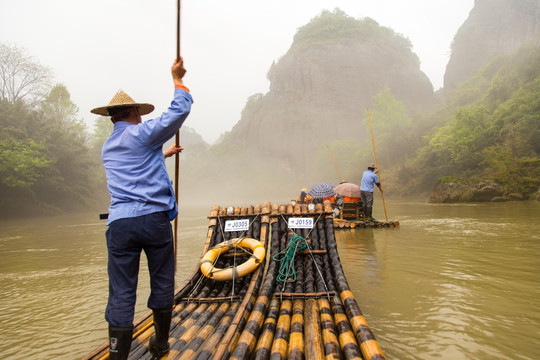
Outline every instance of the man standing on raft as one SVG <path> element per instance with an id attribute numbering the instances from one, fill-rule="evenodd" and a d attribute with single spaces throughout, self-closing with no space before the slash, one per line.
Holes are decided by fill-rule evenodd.
<path id="1" fill-rule="evenodd" d="M 186 71 L 181 58 L 174 62 L 171 71 L 175 87 L 173 100 L 167 111 L 157 118 L 142 122 L 141 116 L 152 112 L 155 108 L 152 104 L 137 103 L 123 91 L 119 91 L 112 99 L 108 105 L 90 110 L 94 114 L 109 116 L 114 124 L 113 132 L 103 145 L 102 154 L 111 200 L 106 234 L 108 253 L 109 296 L 105 314 L 109 327 L 110 359 L 127 359 L 132 341 L 133 324 L 140 257 L 142 249 L 146 254 L 150 276 L 151 293 L 148 300 L 148 306 L 153 312 L 155 335 L 150 342 L 151 352 L 158 358 L 169 352 L 168 336 L 174 297 L 174 276 L 175 262 L 172 226 L 170 222 L 178 213 L 174 191 L 166 169 L 164 158 L 181 151 L 182 147 L 172 147 L 163 154 L 161 146 L 176 134 L 189 114 L 193 100 L 182 80 Z"/>
<path id="2" fill-rule="evenodd" d="M 364 214 L 366 219 L 373 220 L 372 216 L 373 198 L 374 184 L 378 187 L 381 192 L 383 191 L 378 178 L 377 173 L 379 172 L 379 168 L 375 170 L 375 166 L 372 162 L 366 171 L 363 172 L 360 189 L 361 200 L 363 204 L 364 210 Z"/>

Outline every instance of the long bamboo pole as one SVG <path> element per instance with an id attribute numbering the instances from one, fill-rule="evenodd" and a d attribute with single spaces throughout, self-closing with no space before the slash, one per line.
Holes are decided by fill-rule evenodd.
<path id="1" fill-rule="evenodd" d="M 375 144 L 372 127 L 371 119 L 370 114 L 368 109 L 365 111 L 367 111 L 369 123 L 370 130 L 373 147 L 375 160 L 377 169 L 379 169 Z M 386 222 L 388 222 L 388 218 L 387 211 L 385 203 L 384 193 L 381 189 L 381 193 L 384 210 L 385 214 Z M 380 170 L 377 173 L 379 181 L 382 187 L 382 184 Z"/>
<path id="2" fill-rule="evenodd" d="M 181 0 L 177 0 L 177 43 L 176 56 L 177 60 L 180 60 L 180 34 L 181 4 Z M 179 183 L 179 154 L 178 151 L 175 155 L 175 173 L 174 190 L 176 199 L 177 207 L 178 209 Z M 176 275 L 177 261 L 178 235 L 178 218 L 179 214 L 178 213 L 174 220 L 174 241 L 175 273 Z M 175 136 L 175 144 L 177 148 L 180 144 L 180 130 L 178 130 Z"/>
<path id="3" fill-rule="evenodd" d="M 342 184 L 343 180 L 340 174 L 336 163 L 332 153 L 328 145 L 327 146 L 328 150 L 333 161 L 335 168 L 340 180 L 340 184 L 341 182 Z"/>

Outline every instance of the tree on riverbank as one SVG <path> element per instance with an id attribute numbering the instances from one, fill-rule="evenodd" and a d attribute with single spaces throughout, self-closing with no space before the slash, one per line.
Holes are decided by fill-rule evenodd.
<path id="1" fill-rule="evenodd" d="M 47 94 L 50 89 L 52 78 L 52 73 L 50 69 L 40 64 L 29 55 L 24 49 L 17 46 L 9 46 L 0 42 L 0 98 L 12 104 L 20 100 L 31 107 L 39 103 Z"/>
<path id="2" fill-rule="evenodd" d="M 5 100 L 0 100 L 0 213 L 4 216 L 13 216 L 27 214 L 38 214 L 85 208 L 93 204 L 95 189 L 91 176 L 99 164 L 90 157 L 86 130 L 74 113 L 65 113 L 63 117 L 61 113 L 67 109 L 75 110 L 65 87 L 59 85 L 54 88 L 38 110 L 29 109 L 21 100 L 12 105 Z"/>
<path id="3" fill-rule="evenodd" d="M 90 157 L 87 131 L 82 121 L 78 116 L 78 107 L 71 101 L 69 92 L 64 85 L 58 84 L 51 88 L 49 84 L 51 77 L 48 69 L 31 60 L 21 49 L 0 44 L 0 52 L 2 56 L 2 76 L 0 80 L 0 87 L 3 89 L 0 100 L 0 213 L 4 216 L 12 216 L 49 213 L 77 209 L 83 209 L 93 204 L 95 189 L 91 175 L 99 164 Z"/>

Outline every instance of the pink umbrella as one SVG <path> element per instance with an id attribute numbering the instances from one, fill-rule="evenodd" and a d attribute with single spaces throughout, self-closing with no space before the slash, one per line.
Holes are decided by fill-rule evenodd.
<path id="1" fill-rule="evenodd" d="M 353 198 L 360 198 L 360 186 L 352 183 L 342 183 L 335 187 L 334 190 L 336 194 Z"/>

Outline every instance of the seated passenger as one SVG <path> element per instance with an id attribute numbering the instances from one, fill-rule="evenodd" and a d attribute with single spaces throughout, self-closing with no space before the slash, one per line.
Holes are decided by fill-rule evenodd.
<path id="1" fill-rule="evenodd" d="M 313 197 L 307 193 L 307 188 L 303 188 L 302 187 L 301 192 L 298 198 L 298 203 L 310 203 L 313 201 Z"/>

